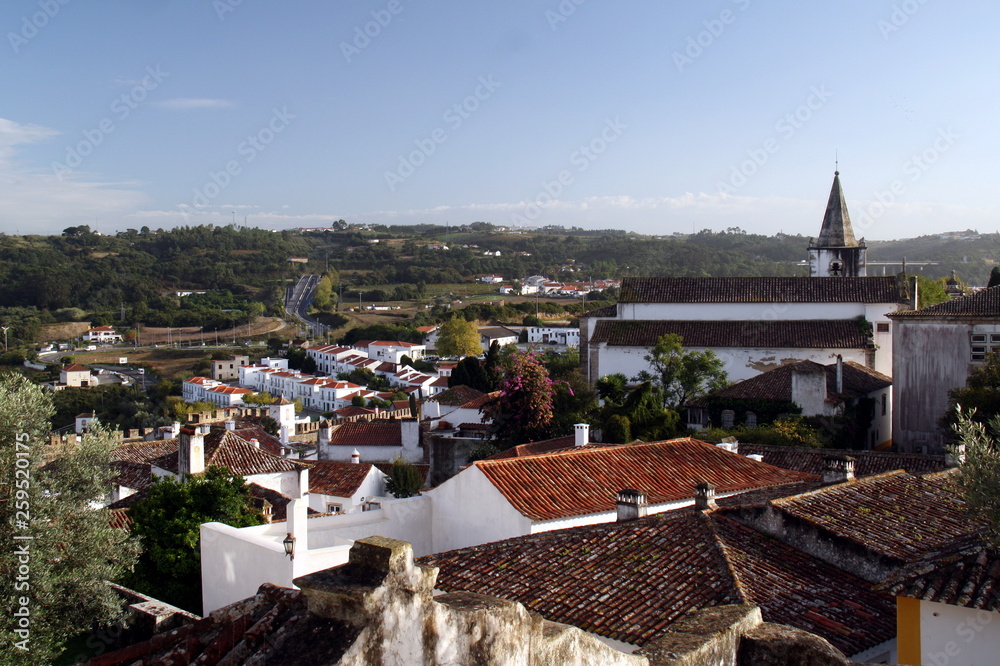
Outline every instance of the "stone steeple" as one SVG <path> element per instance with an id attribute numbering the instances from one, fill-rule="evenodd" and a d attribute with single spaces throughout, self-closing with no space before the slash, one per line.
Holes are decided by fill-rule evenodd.
<path id="1" fill-rule="evenodd" d="M 855 237 L 839 177 L 839 171 L 836 171 L 821 229 L 818 239 L 809 246 L 810 277 L 851 277 L 866 276 L 866 246 L 863 239 L 859 242 Z"/>

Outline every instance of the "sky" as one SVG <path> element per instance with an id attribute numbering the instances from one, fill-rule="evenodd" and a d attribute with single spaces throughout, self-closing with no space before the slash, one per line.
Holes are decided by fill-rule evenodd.
<path id="1" fill-rule="evenodd" d="M 835 168 L 839 168 L 856 235 L 874 241 L 956 230 L 998 231 L 1000 204 L 992 191 L 1000 132 L 1000 42 L 995 36 L 1000 4 L 988 0 L 692 1 L 658 0 L 368 1 L 160 0 L 5 0 L 0 9 L 0 233 L 47 234 L 84 223 L 106 234 L 131 228 L 236 223 L 272 229 L 324 226 L 340 218 L 352 223 L 458 225 L 481 221 L 507 226 L 558 225 L 664 234 L 739 227 L 751 233 L 818 235 Z"/>

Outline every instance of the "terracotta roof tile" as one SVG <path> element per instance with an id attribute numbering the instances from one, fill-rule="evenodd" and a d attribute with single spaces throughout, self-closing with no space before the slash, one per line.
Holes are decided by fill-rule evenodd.
<path id="1" fill-rule="evenodd" d="M 478 390 L 464 385 L 458 385 L 427 399 L 442 404 L 454 406 L 461 406 L 466 403 L 481 397 L 485 394 Z"/>
<path id="2" fill-rule="evenodd" d="M 826 278 L 791 277 L 726 277 L 704 278 L 627 277 L 622 280 L 620 303 L 834 303 L 838 302 L 861 303 L 899 303 L 902 299 L 903 291 L 895 276 L 880 277 L 848 277 Z"/>
<path id="3" fill-rule="evenodd" d="M 111 463 L 111 468 L 115 473 L 114 482 L 121 486 L 135 490 L 141 490 L 149 486 L 152 482 L 152 477 L 151 466 L 147 463 L 143 463 L 127 461 L 115 461 Z"/>
<path id="4" fill-rule="evenodd" d="M 793 625 L 825 637 L 850 655 L 890 639 L 895 635 L 895 610 L 892 597 L 873 591 L 868 584 L 829 565 L 746 528 L 725 517 L 681 509 L 635 521 L 588 526 L 526 536 L 421 558 L 419 562 L 440 568 L 437 587 L 446 591 L 463 590 L 515 600 L 549 620 L 571 624 L 599 635 L 644 646 L 690 610 L 733 603 L 760 604 L 765 620 Z"/>
<path id="5" fill-rule="evenodd" d="M 989 611 L 1000 611 L 1000 553 L 984 544 L 979 534 L 971 534 L 966 537 L 949 544 L 945 548 L 925 554 L 921 559 L 893 573 L 880 587 L 893 595 Z"/>
<path id="6" fill-rule="evenodd" d="M 954 486 L 949 472 L 920 477 L 899 470 L 829 487 L 800 495 L 771 501 L 770 505 L 776 510 L 837 537 L 857 544 L 870 551 L 903 562 L 909 562 L 953 539 L 965 536 L 977 528 L 967 517 L 966 504 Z"/>
<path id="7" fill-rule="evenodd" d="M 72 363 L 74 364 L 69 364 L 63 367 L 63 370 L 69 372 L 74 372 L 89 371 L 88 367 L 78 364 Z"/>
<path id="8" fill-rule="evenodd" d="M 148 463 L 169 453 L 177 450 L 179 439 L 172 439 L 123 444 L 116 447 L 112 453 L 112 461 L 126 461 L 136 463 Z"/>
<path id="9" fill-rule="evenodd" d="M 894 313 L 890 317 L 902 319 L 920 318 L 924 317 L 928 318 L 981 317 L 985 316 L 992 317 L 1000 317 L 1000 285 L 968 295 L 946 301 L 919 310 Z"/>
<path id="10" fill-rule="evenodd" d="M 332 434 L 330 440 L 330 445 L 353 446 L 387 446 L 402 447 L 401 423 L 397 421 L 357 421 L 345 423 L 335 429 Z"/>
<path id="11" fill-rule="evenodd" d="M 719 494 L 812 480 L 814 476 L 777 468 L 690 438 L 572 451 L 504 460 L 478 461 L 474 464 L 520 513 L 534 520 L 547 520 L 614 510 L 616 506 L 616 492 L 624 488 L 633 488 L 646 492 L 650 505 L 692 498 L 695 485 L 704 481 L 715 485 Z"/>
<path id="12" fill-rule="evenodd" d="M 914 454 L 890 452 L 797 447 L 770 446 L 740 442 L 739 451 L 740 455 L 763 454 L 763 461 L 774 466 L 807 473 L 821 475 L 824 467 L 824 459 L 830 456 L 849 456 L 855 458 L 855 476 L 860 478 L 897 470 L 904 470 L 912 474 L 920 474 L 943 471 L 947 467 L 943 455 Z"/>
<path id="13" fill-rule="evenodd" d="M 499 397 L 500 393 L 499 391 L 494 391 L 480 396 L 461 405 L 461 408 L 468 409 L 475 409 L 481 411 L 484 406 L 494 401 Z"/>
<path id="14" fill-rule="evenodd" d="M 682 336 L 685 346 L 754 348 L 761 347 L 794 348 L 830 348 L 863 349 L 873 346 L 870 337 L 857 320 L 722 321 L 639 320 L 598 320 L 590 342 L 594 344 L 605 343 L 611 346 L 627 346 L 652 347 L 662 335 L 671 334 Z"/>
<path id="15" fill-rule="evenodd" d="M 699 402 L 712 398 L 771 400 L 787 402 L 792 401 L 792 391 L 793 375 L 798 372 L 826 372 L 827 394 L 831 398 L 837 395 L 836 386 L 836 364 L 822 365 L 808 360 L 788 364 L 742 381 L 708 395 Z M 852 361 L 845 361 L 843 365 L 843 394 L 853 397 L 862 397 L 877 390 L 889 387 L 892 383 L 891 378 Z"/>
<path id="16" fill-rule="evenodd" d="M 372 464 L 365 464 L 325 460 L 309 462 L 309 492 L 340 497 L 351 497 L 360 487 L 372 469 Z"/>
<path id="17" fill-rule="evenodd" d="M 205 437 L 205 468 L 212 466 L 220 466 L 239 476 L 294 471 L 301 468 L 301 464 L 264 451 L 233 432 L 221 430 L 216 430 Z M 178 470 L 178 442 L 171 452 L 150 462 L 156 466 L 176 474 Z"/>

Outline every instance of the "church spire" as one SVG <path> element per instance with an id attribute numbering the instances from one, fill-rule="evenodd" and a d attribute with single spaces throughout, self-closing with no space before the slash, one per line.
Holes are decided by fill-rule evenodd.
<path id="1" fill-rule="evenodd" d="M 857 247 L 858 243 L 854 235 L 845 199 L 839 178 L 839 171 L 835 171 L 835 175 L 820 234 L 816 244 L 820 247 Z"/>

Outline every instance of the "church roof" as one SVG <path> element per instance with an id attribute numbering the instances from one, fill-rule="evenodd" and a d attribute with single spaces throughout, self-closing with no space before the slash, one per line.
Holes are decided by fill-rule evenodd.
<path id="1" fill-rule="evenodd" d="M 905 283 L 898 282 L 895 276 L 825 278 L 805 277 L 711 277 L 707 278 L 665 277 L 627 277 L 623 279 L 619 303 L 872 303 L 897 303 L 905 299 Z"/>
<path id="2" fill-rule="evenodd" d="M 995 317 L 1000 316 L 1000 286 L 979 291 L 972 294 L 948 300 L 919 310 L 894 313 L 887 315 L 893 318 L 907 319 L 914 318 L 930 318 Z"/>
<path id="3" fill-rule="evenodd" d="M 606 343 L 610 346 L 652 347 L 661 336 L 668 334 L 680 335 L 685 347 L 782 348 L 820 348 L 865 349 L 871 346 L 870 336 L 857 320 L 721 321 L 638 320 L 599 320 L 590 341 L 594 344 Z M 815 278 L 819 280 L 840 281 L 850 278 Z"/>
<path id="4" fill-rule="evenodd" d="M 819 238 L 815 245 L 819 247 L 857 247 L 858 243 L 854 235 L 846 203 L 839 178 L 839 170 L 835 175 Z"/>

